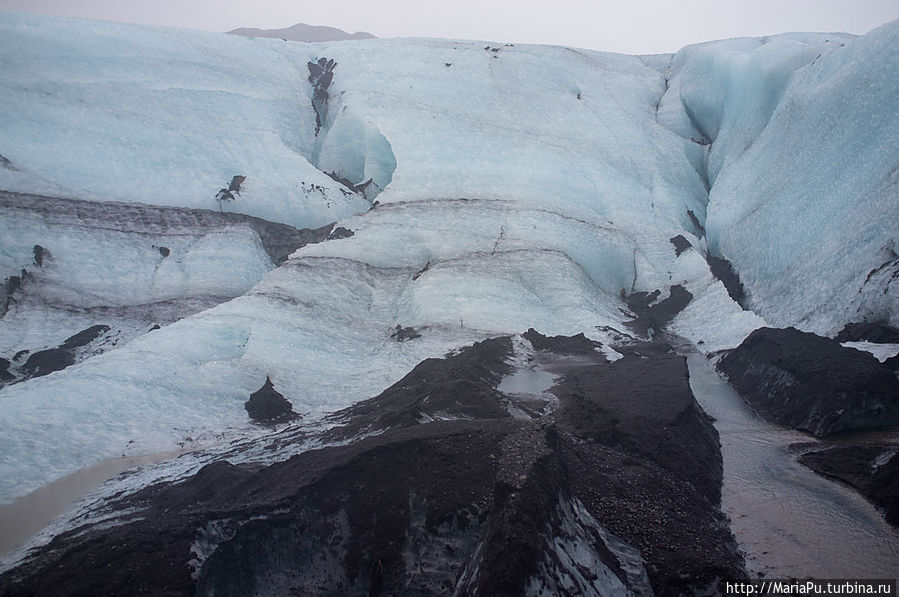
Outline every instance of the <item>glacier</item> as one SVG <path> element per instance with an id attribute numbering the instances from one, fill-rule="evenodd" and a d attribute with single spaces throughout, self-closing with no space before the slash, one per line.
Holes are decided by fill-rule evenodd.
<path id="1" fill-rule="evenodd" d="M 364 40 L 309 44 L 3 12 L 0 21 L 0 278 L 27 277 L 21 287 L 6 286 L 11 301 L 0 322 L 0 355 L 18 367 L 17 352 L 51 349 L 90 325 L 110 325 L 109 343 L 63 370 L 0 387 L 0 501 L 8 501 L 102 459 L 220 446 L 263 433 L 247 419 L 243 404 L 268 376 L 308 423 L 386 390 L 421 361 L 487 338 L 538 329 L 546 335 L 580 334 L 605 344 L 629 332 L 626 298 L 658 290 L 661 302 L 679 285 L 692 297 L 666 328 L 710 355 L 735 347 L 755 329 L 770 324 L 834 336 L 847 322 L 873 320 L 899 323 L 899 102 L 899 22 L 864 35 L 795 34 L 704 43 L 664 56 L 627 56 L 561 47 L 427 39 Z M 256 219 L 307 231 L 337 224 L 352 235 L 310 237 L 283 262 L 269 251 Z M 309 65 L 322 58 L 336 61 L 319 130 Z M 746 294 L 737 301 L 708 265 L 711 258 L 728 260 Z M 247 177 L 233 201 L 215 197 L 235 174 Z M 400 343 L 390 336 L 396 326 L 412 326 L 422 336 Z M 158 215 L 137 217 L 121 207 L 136 204 Z M 48 252 L 43 265 L 36 262 L 35 245 Z"/>

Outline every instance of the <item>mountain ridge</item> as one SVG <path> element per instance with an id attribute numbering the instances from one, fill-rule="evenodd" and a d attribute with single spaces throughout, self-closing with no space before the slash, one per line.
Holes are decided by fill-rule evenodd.
<path id="1" fill-rule="evenodd" d="M 303 23 L 298 23 L 289 27 L 276 29 L 265 29 L 245 27 L 234 28 L 226 33 L 254 38 L 258 37 L 282 39 L 288 41 L 311 42 L 341 41 L 346 40 L 376 39 L 376 36 L 364 31 L 349 33 L 338 28 L 320 25 L 310 25 Z"/>

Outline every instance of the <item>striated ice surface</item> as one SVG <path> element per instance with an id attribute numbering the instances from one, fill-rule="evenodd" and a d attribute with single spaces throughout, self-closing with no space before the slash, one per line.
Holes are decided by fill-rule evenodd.
<path id="1" fill-rule="evenodd" d="M 193 308 L 173 308 L 172 323 L 65 369 L 0 389 L 0 500 L 7 500 L 100 459 L 227 442 L 255 435 L 242 405 L 267 377 L 308 421 L 384 390 L 422 360 L 486 337 L 535 329 L 545 334 L 578 334 L 601 340 L 630 319 L 621 297 L 681 284 L 695 297 L 670 327 L 708 352 L 735 347 L 749 332 L 767 322 L 822 330 L 869 315 L 897 316 L 891 266 L 896 229 L 896 67 L 896 24 L 861 38 L 796 34 L 761 40 L 732 40 L 687 48 L 672 57 L 641 58 L 554 47 L 416 39 L 297 44 L 216 34 L 4 13 L 0 27 L 0 175 L 0 190 L 238 212 L 303 228 L 335 221 L 354 235 L 305 246 L 276 268 L 254 231 L 237 226 L 164 239 L 172 254 L 163 258 L 151 230 L 54 227 L 26 212 L 0 212 L 0 264 L 4 278 L 27 266 L 40 289 L 0 320 L 0 349 L 50 347 L 102 317 L 134 322 L 133 310 L 195 299 Z M 324 57 L 336 61 L 326 115 L 318 132 L 306 62 Z M 709 272 L 705 252 L 730 259 L 748 291 L 745 311 Z M 217 202 L 216 193 L 238 174 L 248 177 L 235 200 Z M 33 244 L 49 245 L 53 259 L 40 269 L 31 263 Z M 390 337 L 397 325 L 414 327 L 421 337 L 401 343 Z M 678 234 L 693 247 L 677 255 L 670 239 Z M 327 174 L 356 186 L 371 180 L 370 191 L 355 192 Z"/>
<path id="2" fill-rule="evenodd" d="M 672 59 L 670 91 L 663 100 L 659 119 L 681 134 L 702 140 L 707 155 L 697 162 L 704 166 L 711 187 L 705 223 L 710 251 L 731 261 L 748 292 L 748 305 L 774 326 L 794 326 L 819 333 L 835 334 L 846 321 L 889 319 L 897 323 L 899 292 L 895 284 L 897 265 L 896 243 L 899 238 L 899 68 L 899 25 L 893 22 L 859 38 L 838 34 L 789 34 L 770 38 L 730 40 L 685 48 Z"/>
<path id="3" fill-rule="evenodd" d="M 0 55 L 3 59 L 3 75 L 0 79 L 0 152 L 13 167 L 0 168 L 0 189 L 108 201 L 127 201 L 219 210 L 216 193 L 236 175 L 247 176 L 240 196 L 221 208 L 301 227 L 317 227 L 368 207 L 368 201 L 341 186 L 309 163 L 314 151 L 314 116 L 306 63 L 315 53 L 300 45 L 195 31 L 34 16 L 5 12 L 0 20 Z"/>

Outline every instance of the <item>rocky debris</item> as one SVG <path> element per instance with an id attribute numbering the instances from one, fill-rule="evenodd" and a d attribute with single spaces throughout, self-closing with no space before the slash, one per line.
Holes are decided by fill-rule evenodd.
<path id="1" fill-rule="evenodd" d="M 541 334 L 533 328 L 529 328 L 523 335 L 531 344 L 536 350 L 543 350 L 566 355 L 594 354 L 597 349 L 601 347 L 601 343 L 590 340 L 582 333 L 572 336 L 558 336 L 548 337 Z"/>
<path id="2" fill-rule="evenodd" d="M 899 382 L 888 365 L 880 363 L 869 353 L 843 347 L 837 341 L 793 329 L 759 328 L 750 334 L 743 343 L 720 360 L 717 366 L 735 389 L 762 417 L 778 424 L 806 431 L 819 437 L 844 430 L 899 425 Z"/>
<path id="3" fill-rule="evenodd" d="M 168 257 L 171 253 L 170 249 L 166 247 L 161 246 L 157 248 L 161 256 L 164 258 Z"/>
<path id="4" fill-rule="evenodd" d="M 245 407 L 251 419 L 259 423 L 270 424 L 276 424 L 298 419 L 299 415 L 293 411 L 292 404 L 281 394 L 275 389 L 269 375 L 260 389 L 250 395 L 249 400 L 245 403 Z"/>
<path id="5" fill-rule="evenodd" d="M 33 245 L 33 257 L 34 265 L 39 267 L 43 267 L 44 260 L 51 257 L 50 252 L 40 245 Z"/>
<path id="6" fill-rule="evenodd" d="M 651 293 L 643 292 L 632 293 L 625 298 L 628 308 L 637 316 L 633 321 L 625 322 L 627 326 L 640 336 L 652 338 L 653 335 L 659 332 L 679 313 L 689 304 L 693 297 L 681 284 L 670 286 L 668 298 L 655 302 L 661 292 L 657 289 Z"/>
<path id="7" fill-rule="evenodd" d="M 160 483 L 129 495 L 119 495 L 103 505 L 104 518 L 59 535 L 0 578 L 0 593 L 207 595 L 288 594 L 390 595 L 520 595 L 542 589 L 549 594 L 602 595 L 615 590 L 640 595 L 693 595 L 722 578 L 744 578 L 741 556 L 720 510 L 721 458 L 715 430 L 690 393 L 685 360 L 658 342 L 615 347 L 624 357 L 611 364 L 595 351 L 574 359 L 548 347 L 566 341 L 530 334 L 549 342 L 539 355 L 566 379 L 555 391 L 561 404 L 557 412 L 528 419 L 512 418 L 496 385 L 512 368 L 513 341 L 509 336 L 483 341 L 440 359 L 426 359 L 381 395 L 332 415 L 318 447 L 269 466 L 213 462 L 185 481 Z"/>
<path id="8" fill-rule="evenodd" d="M 315 62 L 311 61 L 307 63 L 307 68 L 309 72 L 308 81 L 313 87 L 313 93 L 312 104 L 316 117 L 316 126 L 315 135 L 318 135 L 327 118 L 329 95 L 328 89 L 333 79 L 334 69 L 338 64 L 332 59 L 321 57 Z"/>
<path id="9" fill-rule="evenodd" d="M 836 335 L 835 340 L 841 343 L 846 342 L 856 342 L 865 341 L 875 343 L 899 344 L 899 330 L 885 321 L 867 322 L 847 323 L 841 331 Z"/>
<path id="10" fill-rule="evenodd" d="M 333 420 L 341 424 L 326 435 L 332 441 L 345 441 L 360 434 L 365 430 L 378 431 L 415 425 L 444 418 L 481 419 L 504 418 L 510 415 L 502 404 L 503 394 L 495 389 L 503 376 L 511 372 L 512 368 L 506 361 L 513 356 L 512 343 L 510 337 L 500 337 L 479 342 L 459 352 L 440 359 L 433 358 L 422 361 L 405 376 L 375 398 L 363 401 L 335 414 Z"/>
<path id="11" fill-rule="evenodd" d="M 676 354 L 669 345 L 659 342 L 614 346 L 624 357 L 612 363 L 579 368 L 568 373 L 551 391 L 560 398 L 560 404 L 555 414 L 560 426 L 580 438 L 621 450 L 649 461 L 689 482 L 713 504 L 719 503 L 722 463 L 718 448 L 718 436 L 709 418 L 697 405 L 689 387 L 689 378 L 684 358 Z"/>
<path id="12" fill-rule="evenodd" d="M 853 445 L 832 447 L 824 450 L 805 453 L 798 458 L 800 462 L 823 476 L 843 482 L 855 488 L 876 506 L 883 509 L 886 520 L 893 525 L 899 527 L 899 454 L 899 445 L 894 444 L 886 445 Z"/>
<path id="13" fill-rule="evenodd" d="M 692 248 L 692 244 L 682 235 L 679 234 L 669 239 L 672 244 L 675 248 L 676 256 L 680 256 L 684 252 Z"/>
<path id="14" fill-rule="evenodd" d="M 53 372 L 62 370 L 75 363 L 75 357 L 72 351 L 61 347 L 33 352 L 22 367 L 23 371 L 30 377 L 38 377 L 47 375 Z"/>
<path id="15" fill-rule="evenodd" d="M 635 343 L 636 339 L 632 335 L 610 326 L 594 326 L 600 332 L 601 332 L 613 342 L 619 344 Z"/>
<path id="16" fill-rule="evenodd" d="M 1 167 L 12 170 L 16 170 L 11 161 L 7 158 L 1 154 L 0 155 L 0 167 Z"/>
<path id="17" fill-rule="evenodd" d="M 707 260 L 710 270 L 714 277 L 723 283 L 728 293 L 733 300 L 741 305 L 745 295 L 745 291 L 739 276 L 733 268 L 731 263 L 725 259 L 708 255 Z"/>
<path id="18" fill-rule="evenodd" d="M 622 295 L 630 311 L 637 314 L 645 312 L 653 302 L 657 300 L 661 293 L 662 292 L 658 289 L 651 292 L 643 291 L 633 292 L 628 295 Z"/>
<path id="19" fill-rule="evenodd" d="M 76 220 L 80 225 L 88 228 L 109 229 L 127 233 L 146 234 L 156 238 L 170 235 L 180 237 L 187 235 L 200 235 L 234 226 L 245 226 L 257 233 L 265 250 L 275 265 L 280 265 L 295 251 L 305 245 L 324 241 L 331 232 L 333 225 L 328 225 L 315 229 L 296 229 L 291 226 L 241 214 L 187 208 L 113 202 L 97 202 L 0 191 L 0 210 L 9 209 L 25 210 L 48 222 L 65 222 Z M 19 285 L 22 279 L 17 276 Z"/>
<path id="20" fill-rule="evenodd" d="M 390 337 L 398 342 L 403 342 L 421 337 L 420 333 L 412 327 L 403 327 L 398 324 L 392 332 Z"/>
<path id="21" fill-rule="evenodd" d="M 336 240 L 348 238 L 354 236 L 354 232 L 346 228 L 338 226 L 334 228 L 328 236 L 326 240 Z"/>

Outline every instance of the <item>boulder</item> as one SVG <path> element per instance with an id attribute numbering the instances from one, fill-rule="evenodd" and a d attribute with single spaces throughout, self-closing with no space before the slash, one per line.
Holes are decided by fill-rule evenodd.
<path id="1" fill-rule="evenodd" d="M 23 366 L 23 370 L 31 377 L 37 377 L 46 375 L 53 372 L 62 370 L 71 365 L 76 361 L 74 355 L 70 350 L 60 347 L 35 352 L 30 355 L 28 359 Z"/>
<path id="2" fill-rule="evenodd" d="M 107 325 L 98 324 L 81 331 L 66 339 L 59 348 L 72 349 L 84 346 L 89 344 L 103 334 L 109 331 L 110 327 Z"/>
<path id="3" fill-rule="evenodd" d="M 271 379 L 267 376 L 265 383 L 260 389 L 250 395 L 250 399 L 245 403 L 245 407 L 251 419 L 259 423 L 272 424 L 290 421 L 299 418 L 298 414 L 293 411 L 291 403 L 281 394 L 274 389 Z"/>

